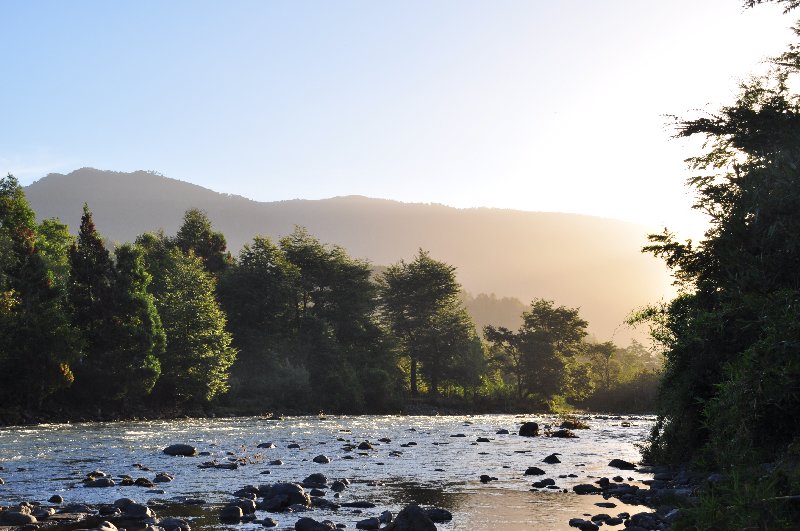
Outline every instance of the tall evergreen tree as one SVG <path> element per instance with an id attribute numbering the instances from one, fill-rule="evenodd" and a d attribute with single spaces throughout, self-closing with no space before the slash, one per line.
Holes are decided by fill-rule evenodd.
<path id="1" fill-rule="evenodd" d="M 174 241 L 184 253 L 192 252 L 202 260 L 206 270 L 214 274 L 218 274 L 226 268 L 232 260 L 227 248 L 226 239 L 222 233 L 214 231 L 210 220 L 205 212 L 199 209 L 193 208 L 185 212 L 182 224 L 177 233 Z"/>
<path id="2" fill-rule="evenodd" d="M 85 204 L 77 241 L 70 250 L 70 262 L 71 268 L 69 293 L 74 312 L 74 323 L 82 333 L 85 353 L 76 369 L 75 396 L 84 404 L 106 405 L 109 399 L 118 402 L 112 405 L 125 407 L 127 403 L 150 392 L 160 373 L 158 357 L 164 346 L 164 334 L 148 288 L 151 279 L 145 270 L 141 250 L 129 245 L 121 245 L 115 253 L 116 263 L 112 259 L 97 230 L 89 207 Z M 100 382 L 108 383 L 99 394 L 97 389 Z"/>
<path id="3" fill-rule="evenodd" d="M 53 273 L 46 268 L 47 264 L 38 251 L 35 217 L 17 180 L 12 175 L 0 180 L 0 403 L 38 409 L 47 396 L 72 382 L 71 365 L 77 355 L 77 336 L 69 321 L 69 308 L 66 304 L 61 290 L 55 285 Z"/>
<path id="4" fill-rule="evenodd" d="M 145 269 L 142 250 L 134 245 L 124 244 L 115 249 L 115 279 L 113 287 L 113 305 L 112 338 L 113 350 L 106 356 L 110 363 L 103 368 L 119 379 L 114 380 L 115 394 L 118 398 L 135 399 L 150 393 L 161 373 L 160 357 L 164 351 L 166 339 L 160 318 L 155 306 L 154 299 L 148 290 L 152 277 Z"/>
<path id="5" fill-rule="evenodd" d="M 204 269 L 202 260 L 191 251 L 187 254 L 152 235 L 146 235 L 138 239 L 147 250 L 148 266 L 157 280 L 154 284 L 154 293 L 157 307 L 167 338 L 167 347 L 161 358 L 161 376 L 154 391 L 158 398 L 174 400 L 181 402 L 204 403 L 227 391 L 229 372 L 237 351 L 231 346 L 232 336 L 226 329 L 226 318 L 215 296 L 216 281 L 214 277 Z"/>

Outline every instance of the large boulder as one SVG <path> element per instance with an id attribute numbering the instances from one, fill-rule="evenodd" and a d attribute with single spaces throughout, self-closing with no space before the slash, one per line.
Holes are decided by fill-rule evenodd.
<path id="1" fill-rule="evenodd" d="M 311 499 L 302 486 L 296 483 L 277 483 L 270 485 L 264 485 L 259 487 L 259 493 L 264 499 L 264 504 L 269 504 L 270 500 L 285 500 L 280 503 L 280 506 L 285 507 L 297 504 L 307 507 L 311 507 Z"/>
<path id="2" fill-rule="evenodd" d="M 621 459 L 613 459 L 609 462 L 608 466 L 624 470 L 635 470 L 636 466 L 634 464 Z"/>
<path id="3" fill-rule="evenodd" d="M 29 524 L 35 524 L 38 522 L 37 518 L 28 513 L 15 511 L 4 511 L 0 513 L 0 523 L 11 526 L 23 526 Z"/>
<path id="4" fill-rule="evenodd" d="M 319 522 L 311 518 L 303 517 L 298 520 L 295 524 L 295 531 L 329 531 L 336 528 L 336 526 L 329 522 Z"/>
<path id="5" fill-rule="evenodd" d="M 528 437 L 537 436 L 539 435 L 539 428 L 538 423 L 534 422 L 526 422 L 522 424 L 519 430 L 519 435 Z"/>
<path id="6" fill-rule="evenodd" d="M 573 486 L 572 490 L 577 494 L 581 495 L 586 494 L 591 494 L 598 493 L 602 492 L 600 488 L 590 484 L 581 484 Z"/>
<path id="7" fill-rule="evenodd" d="M 436 527 L 434 523 L 424 510 L 417 505 L 413 504 L 407 506 L 398 513 L 395 519 L 383 529 L 390 531 L 436 531 Z"/>
<path id="8" fill-rule="evenodd" d="M 221 522 L 226 523 L 238 523 L 244 517 L 242 509 L 236 505 L 225 505 L 220 511 L 219 517 Z"/>
<path id="9" fill-rule="evenodd" d="M 328 478 L 324 474 L 320 473 L 313 473 L 304 479 L 301 483 L 303 487 L 310 488 L 327 488 Z"/>
<path id="10" fill-rule="evenodd" d="M 540 468 L 533 466 L 530 467 L 528 467 L 524 473 L 524 475 L 544 475 L 547 473 Z"/>
<path id="11" fill-rule="evenodd" d="M 163 453 L 173 456 L 193 456 L 197 455 L 197 449 L 189 444 L 182 444 L 173 444 L 163 449 Z"/>

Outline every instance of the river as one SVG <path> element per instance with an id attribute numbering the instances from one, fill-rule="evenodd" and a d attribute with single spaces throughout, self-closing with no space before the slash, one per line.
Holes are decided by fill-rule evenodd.
<path id="1" fill-rule="evenodd" d="M 0 428 L 0 479 L 0 506 L 29 500 L 45 503 L 54 494 L 62 495 L 66 503 L 109 503 L 122 496 L 162 507 L 157 513 L 192 517 L 192 529 L 264 529 L 258 524 L 221 525 L 216 518 L 216 506 L 230 500 L 234 491 L 246 485 L 301 480 L 313 472 L 322 472 L 331 480 L 345 477 L 352 482 L 336 501 L 368 500 L 377 504 L 376 509 L 328 511 L 317 509 L 305 514 L 269 514 L 283 528 L 292 527 L 299 516 L 310 516 L 318 520 L 329 518 L 354 530 L 356 522 L 387 509 L 395 513 L 410 502 L 441 507 L 453 512 L 453 521 L 436 526 L 440 529 L 568 529 L 569 518 L 598 513 L 637 512 L 647 509 L 617 503 L 616 509 L 600 509 L 592 504 L 603 500 L 598 496 L 577 496 L 570 487 L 619 474 L 635 483 L 652 477 L 636 471 L 620 471 L 607 466 L 613 457 L 635 462 L 640 458 L 636 444 L 646 439 L 654 418 L 586 416 L 590 429 L 577 431 L 578 439 L 516 436 L 521 423 L 528 420 L 556 426 L 558 418 L 545 416 L 478 415 L 474 416 L 362 416 L 292 417 L 276 421 L 255 417 L 57 424 Z M 82 478 L 97 469 L 118 477 L 124 474 L 152 479 L 161 471 L 175 476 L 172 482 L 154 484 L 162 493 L 135 486 L 84 488 Z M 189 443 L 208 456 L 170 457 L 161 450 L 172 443 Z M 555 479 L 559 489 L 530 491 L 532 482 L 546 477 Z M 197 468 L 200 463 L 214 460 L 218 463 L 242 462 L 238 469 Z M 204 499 L 207 505 L 189 511 L 179 503 L 187 498 Z M 523 476 L 528 466 L 542 467 L 546 476 Z M 372 451 L 346 450 L 366 440 L 373 445 Z M 559 452 L 560 464 L 544 464 L 543 457 Z M 321 454 L 330 457 L 331 463 L 317 464 L 312 458 Z M 498 478 L 486 484 L 478 480 L 483 473 Z M 260 443 L 273 443 L 275 448 L 256 448 Z M 488 438 L 490 442 L 477 442 L 478 437 Z M 511 434 L 496 434 L 503 428 Z"/>

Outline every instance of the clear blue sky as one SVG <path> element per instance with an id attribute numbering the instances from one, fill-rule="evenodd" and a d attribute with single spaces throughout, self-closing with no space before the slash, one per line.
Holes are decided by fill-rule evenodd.
<path id="1" fill-rule="evenodd" d="M 666 114 L 686 114 L 696 109 L 713 110 L 734 98 L 737 83 L 792 40 L 792 17 L 773 4 L 745 11 L 740 0 L 524 0 L 220 2 L 182 1 L 76 2 L 2 1 L 0 171 L 15 173 L 25 185 L 51 172 L 68 172 L 83 166 L 122 171 L 146 169 L 222 191 L 265 201 L 356 194 L 408 201 L 584 213 L 690 230 L 699 222 L 690 213 L 683 161 L 697 146 L 671 140 Z"/>

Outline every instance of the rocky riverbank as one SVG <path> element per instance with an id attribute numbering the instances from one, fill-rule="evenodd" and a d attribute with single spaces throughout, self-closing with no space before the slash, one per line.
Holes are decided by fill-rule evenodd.
<path id="1" fill-rule="evenodd" d="M 608 465 L 623 470 L 637 470 L 641 473 L 653 474 L 653 479 L 641 481 L 644 486 L 634 485 L 625 482 L 622 476 L 600 477 L 591 484 L 583 484 L 572 487 L 577 494 L 601 494 L 605 500 L 617 500 L 629 505 L 638 505 L 654 508 L 655 512 L 647 511 L 631 514 L 627 512 L 610 514 L 617 505 L 612 501 L 595 503 L 598 508 L 598 512 L 570 519 L 569 525 L 583 531 L 597 531 L 601 525 L 610 526 L 624 524 L 627 531 L 663 531 L 669 529 L 681 516 L 681 508 L 696 504 L 698 494 L 703 485 L 716 479 L 717 474 L 690 473 L 685 469 L 676 469 L 660 466 L 637 466 L 632 463 L 620 461 Z"/>
<path id="2" fill-rule="evenodd" d="M 590 486 L 594 496 L 581 496 L 574 487 L 596 481 L 612 464 L 635 456 L 631 446 L 647 432 L 649 419 L 598 416 L 567 419 L 502 416 L 471 417 L 272 417 L 230 418 L 208 421 L 199 420 L 56 425 L 0 430 L 1 477 L 9 481 L 0 494 L 8 506 L 0 514 L 0 525 L 64 530 L 125 528 L 130 529 L 230 529 L 274 526 L 280 529 L 330 529 L 334 526 L 363 529 L 400 529 L 401 515 L 424 514 L 435 526 L 447 530 L 483 528 L 524 529 L 531 520 L 544 529 L 566 529 L 570 507 L 576 517 L 587 512 L 603 493 L 622 495 L 607 485 Z M 639 489 L 652 476 L 635 471 L 614 482 L 617 491 L 627 485 Z M 632 513 L 635 522 L 634 505 L 620 501 L 617 511 Z M 420 511 L 405 508 L 414 504 L 421 504 Z M 625 500 L 640 502 L 636 495 Z M 543 512 L 548 505 L 556 511 Z"/>

